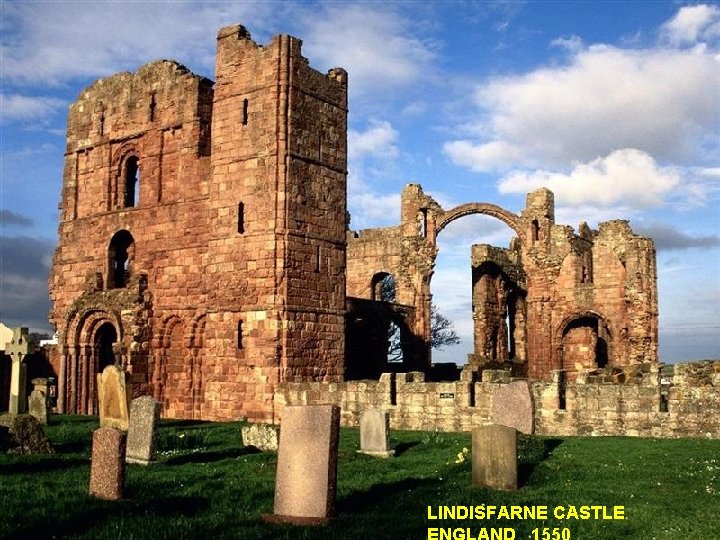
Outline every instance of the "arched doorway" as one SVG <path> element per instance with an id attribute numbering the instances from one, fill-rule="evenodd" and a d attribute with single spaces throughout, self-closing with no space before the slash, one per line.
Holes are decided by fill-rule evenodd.
<path id="1" fill-rule="evenodd" d="M 588 313 L 573 317 L 563 325 L 561 340 L 561 368 L 566 371 L 568 381 L 574 381 L 579 372 L 588 371 L 608 366 L 611 362 L 611 335 L 607 324 L 599 315 Z"/>
<path id="2" fill-rule="evenodd" d="M 92 392 L 91 403 L 89 413 L 94 414 L 99 411 L 99 398 L 97 384 L 97 375 L 102 373 L 105 368 L 115 362 L 114 357 L 113 344 L 118 341 L 117 332 L 113 324 L 108 321 L 100 324 L 95 333 L 93 341 L 93 367 L 89 381 Z"/>

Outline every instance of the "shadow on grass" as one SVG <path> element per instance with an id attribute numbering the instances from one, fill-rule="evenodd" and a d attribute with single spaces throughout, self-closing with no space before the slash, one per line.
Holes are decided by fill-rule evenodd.
<path id="1" fill-rule="evenodd" d="M 78 466 L 89 467 L 91 460 L 78 458 L 74 459 L 61 459 L 53 457 L 45 458 L 39 458 L 33 457 L 32 461 L 18 461 L 13 463 L 0 465 L 0 474 L 4 475 L 17 474 L 26 474 L 50 472 L 61 470 L 66 470 Z"/>
<path id="2" fill-rule="evenodd" d="M 401 510 L 397 507 L 398 499 L 398 495 L 410 492 L 415 492 L 422 487 L 432 485 L 435 481 L 410 478 L 401 481 L 374 485 L 369 489 L 365 491 L 356 491 L 344 497 L 340 498 L 337 502 L 337 509 L 339 514 L 356 514 L 371 511 L 387 504 L 393 505 L 397 511 Z"/>
<path id="3" fill-rule="evenodd" d="M 148 511 L 158 518 L 178 516 L 191 517 L 210 508 L 210 500 L 202 497 L 193 497 L 179 496 L 177 497 L 166 497 L 135 502 L 130 500 L 114 501 L 108 502 L 92 499 L 87 503 L 79 506 L 92 508 L 70 515 L 66 519 L 58 518 L 44 523 L 18 529 L 7 536 L 7 540 L 23 540 L 31 538 L 62 538 L 80 536 L 88 533 L 93 527 L 102 525 L 110 519 L 117 517 L 124 519 L 130 517 L 147 518 Z"/>
<path id="4" fill-rule="evenodd" d="M 533 447 L 530 450 L 531 460 L 527 462 L 522 462 L 518 464 L 518 486 L 522 487 L 528 484 L 533 473 L 536 467 L 550 456 L 555 449 L 562 444 L 563 440 L 554 438 L 545 438 L 541 439 L 529 439 Z"/>
<path id="5" fill-rule="evenodd" d="M 165 428 L 187 428 L 201 426 L 207 426 L 213 423 L 209 421 L 195 420 L 169 419 L 171 420 L 161 420 L 158 427 Z"/>
<path id="6" fill-rule="evenodd" d="M 407 442 L 401 442 L 394 446 L 395 456 L 397 457 L 401 455 L 410 449 L 421 444 L 420 441 L 411 441 Z"/>
<path id="7" fill-rule="evenodd" d="M 235 448 L 218 451 L 200 452 L 168 458 L 165 462 L 168 465 L 178 465 L 190 463 L 206 463 L 235 458 L 245 455 L 260 453 L 260 450 L 253 447 L 245 447 L 241 448 Z"/>

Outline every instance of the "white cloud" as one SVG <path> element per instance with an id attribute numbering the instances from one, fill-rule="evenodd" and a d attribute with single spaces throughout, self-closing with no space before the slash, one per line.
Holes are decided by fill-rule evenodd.
<path id="1" fill-rule="evenodd" d="M 435 55 L 431 44 L 416 37 L 408 20 L 402 17 L 394 9 L 374 4 L 329 4 L 320 16 L 316 13 L 305 13 L 304 44 L 306 54 L 321 64 L 329 66 L 341 66 L 350 73 L 350 92 L 369 93 L 380 93 L 389 88 L 404 87 L 418 80 Z"/>
<path id="2" fill-rule="evenodd" d="M 370 120 L 368 129 L 363 132 L 352 129 L 348 130 L 348 156 L 350 160 L 357 160 L 366 157 L 395 158 L 398 154 L 398 149 L 397 145 L 398 133 L 388 121 L 374 120 Z"/>
<path id="3" fill-rule="evenodd" d="M 682 7 L 675 16 L 664 24 L 661 30 L 664 38 L 674 46 L 693 44 L 703 41 L 712 41 L 720 36 L 720 8 L 715 5 L 700 4 L 698 5 Z"/>
<path id="4" fill-rule="evenodd" d="M 44 118 L 58 110 L 66 104 L 63 100 L 49 97 L 33 97 L 16 94 L 0 94 L 0 112 L 2 121 L 29 121 Z"/>
<path id="5" fill-rule="evenodd" d="M 555 193 L 557 202 L 564 205 L 592 204 L 603 206 L 611 206 L 619 203 L 640 207 L 648 207 L 660 205 L 663 200 L 663 196 L 679 184 L 681 178 L 675 169 L 658 166 L 654 159 L 646 153 L 635 149 L 622 149 L 587 163 L 577 164 L 569 174 L 542 170 L 531 172 L 520 171 L 511 173 L 501 179 L 498 186 L 501 193 L 525 193 L 541 187 L 546 187 Z"/>
<path id="6" fill-rule="evenodd" d="M 713 39 L 720 38 L 720 6 L 699 5 L 683 8 L 660 29 L 660 36 L 673 45 L 638 49 L 599 44 L 585 47 L 578 36 L 556 39 L 550 44 L 567 50 L 567 59 L 562 63 L 538 68 L 526 73 L 490 78 L 475 87 L 474 95 L 476 110 L 457 130 L 465 135 L 444 144 L 444 151 L 454 163 L 477 172 L 533 167 L 558 168 L 572 162 L 587 162 L 623 148 L 635 148 L 651 155 L 661 162 L 713 166 L 720 149 L 720 55 Z M 680 49 L 680 43 L 696 45 Z"/>
<path id="7" fill-rule="evenodd" d="M 261 21 L 274 7 L 268 3 L 234 3 L 150 2 L 146 3 L 92 2 L 79 0 L 72 2 L 47 2 L 3 3 L 5 21 L 3 27 L 6 38 L 2 49 L 3 63 L 2 69 L 4 81 L 16 84 L 33 84 L 60 85 L 79 77 L 96 77 L 111 74 L 123 69 L 133 69 L 150 61 L 162 58 L 172 58 L 197 65 L 207 70 L 203 75 L 212 76 L 214 60 L 216 30 L 222 26 L 241 21 L 252 29 L 252 25 Z"/>
<path id="8" fill-rule="evenodd" d="M 445 152 L 455 164 L 466 167 L 473 171 L 480 172 L 491 170 L 501 170 L 509 167 L 514 163 L 526 163 L 524 148 L 502 140 L 498 140 L 482 144 L 474 144 L 468 140 L 457 140 L 445 144 L 443 148 Z"/>

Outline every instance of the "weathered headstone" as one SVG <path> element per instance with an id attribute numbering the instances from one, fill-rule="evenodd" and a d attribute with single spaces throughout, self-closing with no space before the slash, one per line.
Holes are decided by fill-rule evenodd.
<path id="1" fill-rule="evenodd" d="M 160 410 L 160 404 L 150 396 L 142 396 L 133 400 L 130 405 L 129 426 L 127 441 L 126 462 L 147 465 L 154 462 L 157 437 L 157 427 Z"/>
<path id="2" fill-rule="evenodd" d="M 93 431 L 91 469 L 89 489 L 90 495 L 107 500 L 120 500 L 124 494 L 125 466 L 126 433 L 116 428 L 106 427 Z"/>
<path id="3" fill-rule="evenodd" d="M 526 381 L 515 381 L 499 386 L 494 392 L 492 398 L 492 423 L 512 427 L 525 434 L 532 434 L 534 431 L 534 408 L 530 384 Z"/>
<path id="4" fill-rule="evenodd" d="M 33 390 L 28 398 L 29 410 L 29 414 L 36 418 L 40 424 L 48 424 L 48 413 L 47 398 L 45 393 L 39 390 Z"/>
<path id="5" fill-rule="evenodd" d="M 13 418 L 9 430 L 11 449 L 12 452 L 24 454 L 52 454 L 53 450 L 45 433 L 42 426 L 37 419 L 29 414 L 20 414 Z"/>
<path id="6" fill-rule="evenodd" d="M 315 405 L 313 406 L 287 406 L 283 409 L 276 479 L 274 515 L 264 517 L 270 521 L 280 521 L 301 524 L 323 524 L 334 514 L 336 493 L 338 444 L 340 409 L 333 405 Z"/>
<path id="7" fill-rule="evenodd" d="M 120 366 L 114 365 L 109 365 L 97 376 L 100 417 L 100 427 L 114 427 L 122 430 L 127 431 L 129 426 L 130 385 L 128 383 L 128 375 Z"/>
<path id="8" fill-rule="evenodd" d="M 517 437 L 517 429 L 500 425 L 490 425 L 474 428 L 472 434 L 472 485 L 504 490 L 518 490 Z"/>
<path id="9" fill-rule="evenodd" d="M 390 448 L 390 431 L 389 426 L 390 422 L 389 413 L 375 409 L 371 409 L 363 412 L 360 419 L 360 452 L 366 454 L 383 457 L 389 457 L 393 455 L 395 451 Z"/>
<path id="10" fill-rule="evenodd" d="M 243 444 L 247 447 L 253 447 L 263 451 L 278 451 L 279 430 L 276 426 L 264 424 L 254 424 L 250 426 L 244 426 L 241 430 Z"/>

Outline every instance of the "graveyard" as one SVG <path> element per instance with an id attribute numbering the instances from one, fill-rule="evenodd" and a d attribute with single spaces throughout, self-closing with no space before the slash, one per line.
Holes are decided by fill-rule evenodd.
<path id="1" fill-rule="evenodd" d="M 573 538 L 713 538 L 720 525 L 717 509 L 720 486 L 720 441 L 695 439 L 591 438 L 554 438 L 520 435 L 518 446 L 519 491 L 503 491 L 472 487 L 470 450 L 471 434 L 392 430 L 389 438 L 396 455 L 387 459 L 359 453 L 360 434 L 357 428 L 340 428 L 338 452 L 336 514 L 327 525 L 315 527 L 266 523 L 261 515 L 272 513 L 278 453 L 260 451 L 242 445 L 241 422 L 215 423 L 187 420 L 160 420 L 156 462 L 150 466 L 127 464 L 124 497 L 117 501 L 107 501 L 88 495 L 92 432 L 98 428 L 98 417 L 55 415 L 45 429 L 55 453 L 47 455 L 0 454 L 0 538 L 374 538 L 428 538 L 429 527 L 469 528 L 472 532 L 484 527 L 513 527 L 517 538 L 530 538 L 535 527 L 568 528 Z M 585 505 L 624 506 L 625 520 L 566 519 L 528 520 L 430 520 L 427 515 L 437 516 L 440 506 L 542 505 Z"/>
<path id="2" fill-rule="evenodd" d="M 347 210 L 348 74 L 342 67 L 316 72 L 302 54 L 302 40 L 282 34 L 259 46 L 243 25 L 218 30 L 216 83 L 166 59 L 96 81 L 77 98 L 69 112 L 58 243 L 50 274 L 51 319 L 58 341 L 45 352 L 52 377 L 33 373 L 27 328 L 16 328 L 9 339 L 0 395 L 9 412 L 0 416 L 0 538 L 281 538 L 496 539 L 714 538 L 720 527 L 720 360 L 679 366 L 664 383 L 658 356 L 658 313 L 655 244 L 619 219 L 573 228 L 555 221 L 555 194 L 545 187 L 527 193 L 525 207 L 516 213 L 488 202 L 467 202 L 445 209 L 417 184 L 407 184 L 400 195 L 400 223 L 393 227 L 352 231 Z M 472 213 L 496 218 L 516 233 L 508 248 L 471 245 L 473 348 L 465 363 L 444 365 L 431 362 L 431 280 L 438 251 L 437 236 L 450 223 Z M 400 360 L 390 359 L 388 331 L 398 326 Z M 383 286 L 391 281 L 392 294 L 384 297 Z"/>

